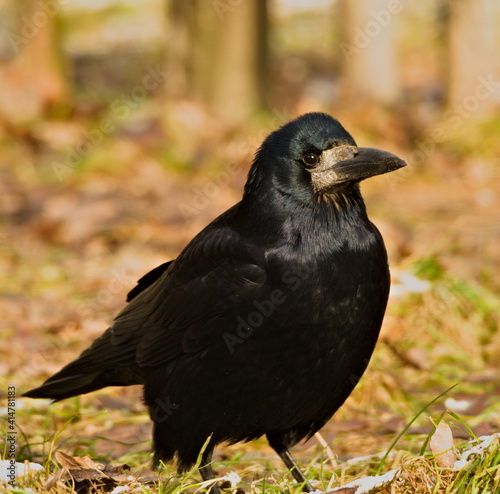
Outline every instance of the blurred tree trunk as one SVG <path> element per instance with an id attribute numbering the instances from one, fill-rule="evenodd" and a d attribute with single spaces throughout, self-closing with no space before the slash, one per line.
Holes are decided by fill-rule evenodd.
<path id="1" fill-rule="evenodd" d="M 57 38 L 57 20 L 59 5 L 52 0 L 8 0 L 1 5 L 2 21 L 0 27 L 2 40 L 0 63 L 0 118 L 8 125 L 23 125 L 39 119 L 47 113 L 66 107 L 69 101 L 69 86 L 65 76 Z"/>
<path id="2" fill-rule="evenodd" d="M 449 106 L 462 105 L 470 107 L 469 111 L 480 112 L 492 107 L 494 99 L 498 105 L 500 95 L 498 84 L 500 77 L 500 59 L 498 41 L 499 2 L 488 0 L 448 0 L 448 89 L 447 98 Z"/>
<path id="3" fill-rule="evenodd" d="M 342 0 L 339 16 L 342 20 L 343 38 L 340 48 L 342 57 L 344 82 L 347 96 L 358 97 L 387 104 L 392 104 L 396 102 L 400 94 L 400 86 L 397 73 L 396 47 L 395 36 L 397 20 L 397 16 L 403 8 L 399 2 L 393 2 L 386 0 Z"/>
<path id="4" fill-rule="evenodd" d="M 167 95 L 171 100 L 188 98 L 201 103 L 210 113 L 227 121 L 240 121 L 259 108 L 265 106 L 267 82 L 267 36 L 268 20 L 266 0 L 243 1 L 239 0 L 217 0 L 208 2 L 203 0 L 170 0 L 169 5 L 169 23 L 167 62 Z"/>

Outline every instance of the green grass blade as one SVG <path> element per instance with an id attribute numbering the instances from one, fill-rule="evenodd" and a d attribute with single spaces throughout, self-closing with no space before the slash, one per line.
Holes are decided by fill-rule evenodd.
<path id="1" fill-rule="evenodd" d="M 401 438 L 418 418 L 423 413 L 433 404 L 450 391 L 460 383 L 456 383 L 444 391 L 436 397 L 426 405 L 419 411 L 396 437 L 393 441 L 384 455 L 381 460 L 374 475 L 379 475 L 381 472 L 390 453 L 395 446 Z"/>

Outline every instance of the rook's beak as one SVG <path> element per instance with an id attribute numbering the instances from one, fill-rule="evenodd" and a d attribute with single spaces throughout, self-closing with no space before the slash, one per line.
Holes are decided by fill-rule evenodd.
<path id="1" fill-rule="evenodd" d="M 338 146 L 322 153 L 320 164 L 315 168 L 311 170 L 312 182 L 314 189 L 319 192 L 341 183 L 352 181 L 358 182 L 369 177 L 386 173 L 400 169 L 406 165 L 405 161 L 391 153 L 373 148 L 368 148 L 352 146 Z"/>

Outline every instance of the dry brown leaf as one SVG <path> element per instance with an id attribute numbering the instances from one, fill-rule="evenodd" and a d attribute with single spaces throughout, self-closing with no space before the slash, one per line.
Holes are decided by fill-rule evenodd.
<path id="1" fill-rule="evenodd" d="M 435 457 L 437 465 L 444 468 L 452 468 L 457 459 L 457 457 L 454 451 L 454 445 L 452 432 L 450 426 L 444 422 L 440 422 L 437 426 L 435 431 L 430 441 L 430 445 L 432 452 Z"/>
<path id="2" fill-rule="evenodd" d="M 75 490 L 81 493 L 89 492 L 91 486 L 99 485 L 109 490 L 118 485 L 122 485 L 128 483 L 131 479 L 127 472 L 131 468 L 127 465 L 114 466 L 101 464 L 95 462 L 89 457 L 76 457 L 67 455 L 61 451 L 57 451 L 54 456 L 58 462 L 63 468 L 55 473 L 49 480 L 47 485 L 53 486 L 58 481 L 70 477 L 75 485 Z"/>
<path id="3" fill-rule="evenodd" d="M 68 470 L 73 469 L 92 469 L 101 470 L 105 467 L 101 464 L 96 464 L 91 458 L 87 456 L 83 457 L 76 457 L 70 456 L 61 451 L 55 451 L 55 458 L 61 466 L 67 468 Z"/>

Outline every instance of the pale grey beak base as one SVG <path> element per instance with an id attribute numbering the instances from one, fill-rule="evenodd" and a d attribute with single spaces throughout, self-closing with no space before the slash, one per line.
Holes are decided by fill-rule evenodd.
<path id="1" fill-rule="evenodd" d="M 311 174 L 312 184 L 315 192 L 323 192 L 339 184 L 350 181 L 358 182 L 369 177 L 387 173 L 404 167 L 406 164 L 402 159 L 391 153 L 373 148 L 366 148 L 346 145 L 340 146 L 327 150 L 322 153 L 320 163 L 314 169 L 310 170 Z"/>

